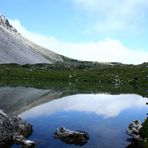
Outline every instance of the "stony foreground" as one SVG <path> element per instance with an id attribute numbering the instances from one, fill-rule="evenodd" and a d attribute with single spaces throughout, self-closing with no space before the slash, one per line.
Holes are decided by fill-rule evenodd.
<path id="1" fill-rule="evenodd" d="M 23 121 L 20 117 L 14 116 L 11 117 L 6 114 L 1 110 L 0 111 L 0 147 L 7 147 L 12 144 L 14 144 L 14 143 L 23 145 L 27 147 L 29 147 L 35 144 L 33 143 L 35 142 L 28 140 L 26 140 L 25 137 L 27 137 L 31 135 L 32 133 L 32 125 L 29 123 Z"/>

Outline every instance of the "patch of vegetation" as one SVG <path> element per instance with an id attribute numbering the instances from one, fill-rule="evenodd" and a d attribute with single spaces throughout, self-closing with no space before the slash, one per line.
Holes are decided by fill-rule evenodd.
<path id="1" fill-rule="evenodd" d="M 142 137 L 144 138 L 148 138 L 148 118 L 144 121 L 143 126 L 143 127 L 140 132 Z"/>
<path id="2" fill-rule="evenodd" d="M 87 91 L 97 92 L 126 93 L 136 93 L 144 96 L 148 96 L 148 62 L 140 65 L 124 65 L 119 63 L 101 64 L 94 62 L 79 62 L 75 60 L 67 63 L 42 64 L 29 65 L 29 64 L 25 65 L 9 64 L 0 64 L 0 76 L 1 84 L 10 85 L 31 85 L 34 87 L 61 87 L 66 87 L 68 89 Z"/>
<path id="3" fill-rule="evenodd" d="M 144 144 L 143 142 L 144 148 L 148 148 L 148 118 L 144 121 L 142 129 L 140 130 L 140 134 L 143 139 L 144 139 Z"/>

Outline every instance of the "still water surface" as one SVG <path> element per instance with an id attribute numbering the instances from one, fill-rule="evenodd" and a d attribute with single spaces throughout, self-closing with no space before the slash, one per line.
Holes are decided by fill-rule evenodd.
<path id="1" fill-rule="evenodd" d="M 138 95 L 132 94 L 111 95 L 109 94 L 76 94 L 78 95 L 73 95 L 65 97 L 60 98 L 35 107 L 28 110 L 20 114 L 19 116 L 33 124 L 33 128 L 34 130 L 32 135 L 29 139 L 35 140 L 37 144 L 37 148 L 76 148 L 81 146 L 76 145 L 72 145 L 66 144 L 59 140 L 53 138 L 53 134 L 57 127 L 63 126 L 75 130 L 83 130 L 88 132 L 90 138 L 87 144 L 80 147 L 87 148 L 124 148 L 130 144 L 127 140 L 130 137 L 126 135 L 125 131 L 130 122 L 136 119 L 143 121 L 146 117 L 147 108 L 146 104 L 147 98 L 144 98 Z"/>

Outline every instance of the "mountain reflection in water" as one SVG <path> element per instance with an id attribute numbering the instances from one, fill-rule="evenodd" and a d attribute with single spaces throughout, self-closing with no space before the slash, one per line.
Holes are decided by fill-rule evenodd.
<path id="1" fill-rule="evenodd" d="M 28 87 L 24 87 L 18 86 L 20 87 L 0 87 L 0 109 L 1 109 L 8 114 L 16 115 L 35 106 L 45 103 L 53 99 L 58 98 L 61 96 L 62 92 L 60 91 L 55 91 L 51 89 L 40 89 Z"/>
<path id="2" fill-rule="evenodd" d="M 127 127 L 131 121 L 137 119 L 143 121 L 145 117 L 147 110 L 146 104 L 147 98 L 144 98 L 138 95 L 132 94 L 120 95 L 98 94 L 78 94 L 74 95 L 65 97 L 54 100 L 44 104 L 40 105 L 22 113 L 20 116 L 26 120 L 32 123 L 34 128 L 34 131 L 30 139 L 37 141 L 37 147 L 42 148 L 46 147 L 55 148 L 74 148 L 79 146 L 65 144 L 62 142 L 53 138 L 53 134 L 57 127 L 64 126 L 71 129 L 77 129 L 86 131 L 89 133 L 90 139 L 87 144 L 82 147 L 87 148 L 96 148 L 100 147 L 107 148 L 114 148 L 116 147 L 121 148 L 125 148 L 129 144 L 126 140 L 128 137 L 125 132 Z"/>

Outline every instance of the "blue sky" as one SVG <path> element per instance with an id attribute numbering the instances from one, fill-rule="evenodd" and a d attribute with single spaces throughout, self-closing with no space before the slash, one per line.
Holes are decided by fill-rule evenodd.
<path id="1" fill-rule="evenodd" d="M 0 6 L 0 12 L 4 14 L 9 19 L 11 23 L 22 35 L 38 44 L 50 49 L 61 54 L 74 58 L 84 60 L 90 60 L 102 62 L 112 62 L 132 63 L 136 64 L 144 62 L 148 62 L 148 31 L 147 27 L 148 21 L 148 0 L 41 0 L 2 0 Z"/>

